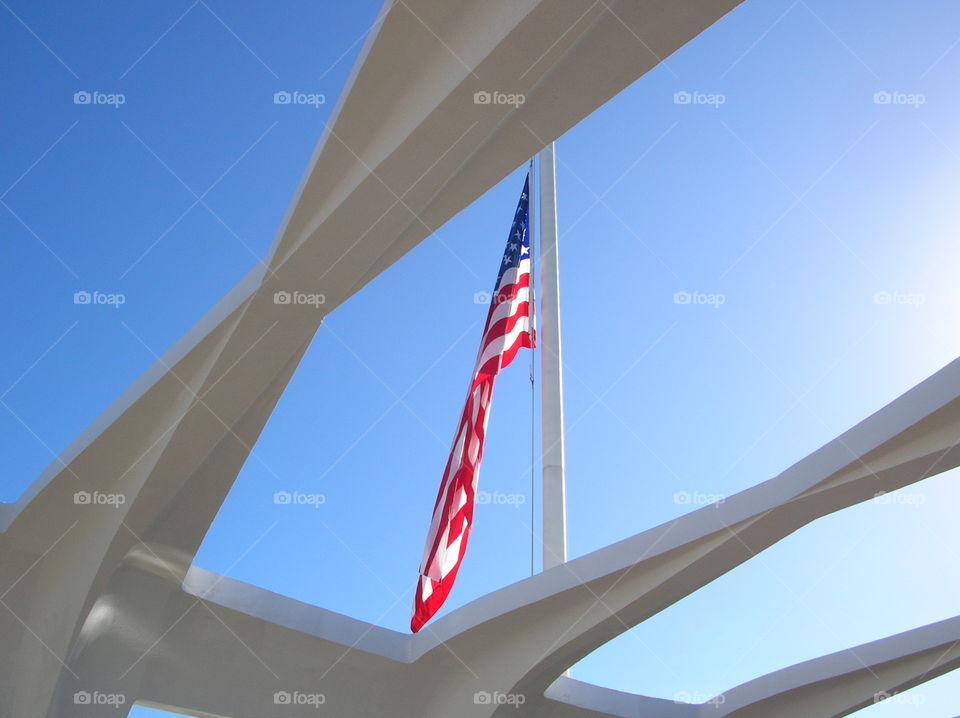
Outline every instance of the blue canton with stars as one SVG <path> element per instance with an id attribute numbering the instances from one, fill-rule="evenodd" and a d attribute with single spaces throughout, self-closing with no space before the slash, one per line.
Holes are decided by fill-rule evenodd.
<path id="1" fill-rule="evenodd" d="M 529 194 L 530 176 L 528 172 L 518 204 L 513 223 L 501 264 L 494 290 L 495 294 L 499 289 L 504 274 L 508 269 L 517 267 L 522 259 L 530 258 L 529 231 Z"/>

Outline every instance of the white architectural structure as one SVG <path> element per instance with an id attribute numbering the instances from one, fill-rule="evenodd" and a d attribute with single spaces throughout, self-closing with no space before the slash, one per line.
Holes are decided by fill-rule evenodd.
<path id="1" fill-rule="evenodd" d="M 602 0 L 596 3 L 539 0 L 399 0 L 388 3 L 291 205 L 270 255 L 70 446 L 16 504 L 0 506 L 0 713 L 11 718 L 122 716 L 135 700 L 190 715 L 235 718 L 349 716 L 438 718 L 495 716 L 691 718 L 695 716 L 843 716 L 871 703 L 876 695 L 909 687 L 960 666 L 960 617 L 779 671 L 725 692 L 726 700 L 694 705 L 624 694 L 560 676 L 582 657 L 816 518 L 960 465 L 960 361 L 954 362 L 854 428 L 766 483 L 474 601 L 412 636 L 377 627 L 192 567 L 194 554 L 323 317 L 514 168 L 738 4 L 738 0 Z M 124 494 L 121 508 L 77 504 L 77 491 Z M 282 302 L 282 292 L 324 293 L 324 311 Z M 493 91 L 525 94 L 519 107 L 474 101 Z M 104 697 L 123 696 L 119 709 L 101 703 Z M 309 698 L 323 693 L 322 711 Z"/>

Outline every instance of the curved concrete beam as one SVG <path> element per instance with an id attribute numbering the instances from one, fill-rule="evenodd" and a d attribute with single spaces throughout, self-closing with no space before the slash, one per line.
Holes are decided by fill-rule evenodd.
<path id="1" fill-rule="evenodd" d="M 412 637 L 359 621 L 198 569 L 191 570 L 190 592 L 178 591 L 164 576 L 165 569 L 145 552 L 140 561 L 131 560 L 125 584 L 106 594 L 102 608 L 92 612 L 87 654 L 73 667 L 82 672 L 87 660 L 97 674 L 114 676 L 97 684 L 101 691 L 134 696 L 147 704 L 199 716 L 254 718 L 277 711 L 274 695 L 277 691 L 324 696 L 324 716 L 372 715 L 411 716 L 436 715 L 421 668 L 411 654 Z M 510 708 L 518 716 L 534 715 L 546 718 L 733 718 L 843 716 L 960 667 L 960 616 L 785 668 L 732 689 L 700 705 L 630 694 L 560 677 L 542 695 L 526 694 L 520 708 Z M 494 716 L 496 707 L 472 703 L 476 690 L 489 690 L 488 675 L 477 673 L 474 684 L 466 675 L 473 668 L 462 665 L 458 716 Z M 78 709 L 68 694 L 58 715 L 80 718 L 97 715 L 100 708 Z M 284 716 L 315 716 L 316 706 L 284 707 Z M 441 685 L 448 677 L 434 676 Z"/>
<path id="2" fill-rule="evenodd" d="M 629 694 L 561 677 L 546 692 L 545 709 L 538 714 L 548 718 L 586 718 L 594 716 L 616 716 L 623 718 L 807 718 L 841 718 L 960 667 L 960 620 L 958 616 L 801 663 L 761 677 L 727 691 L 702 704 L 690 704 Z"/>
<path id="3" fill-rule="evenodd" d="M 720 506 L 705 508 L 474 601 L 432 624 L 428 631 L 412 636 L 386 630 L 194 568 L 184 586 L 158 548 L 142 547 L 125 558 L 125 566 L 90 616 L 124 614 L 138 618 L 105 623 L 110 629 L 101 631 L 95 619 L 82 633 L 75 669 L 102 673 L 105 665 L 141 664 L 118 691 L 204 715 L 216 706 L 233 718 L 258 715 L 274 697 L 265 687 L 280 685 L 278 690 L 353 695 L 375 675 L 382 692 L 363 694 L 369 715 L 497 715 L 497 706 L 469 703 L 475 691 L 524 696 L 525 706 L 499 708 L 506 715 L 646 715 L 679 718 L 693 714 L 690 706 L 561 681 L 555 678 L 582 655 L 666 607 L 815 518 L 960 464 L 960 359 L 774 479 L 732 497 Z M 804 707 L 796 715 L 837 715 L 858 708 L 880 691 L 896 691 L 954 668 L 959 654 L 950 644 L 960 638 L 959 618 L 776 672 L 726 693 L 723 701 L 696 707 L 699 715 L 736 716 L 787 715 L 785 705 Z M 245 649 L 215 661 L 237 639 Z M 349 715 L 349 705 L 326 707 L 331 715 Z M 234 702 L 223 701 L 229 684 Z"/>
<path id="4" fill-rule="evenodd" d="M 546 692 L 540 714 L 545 718 L 593 718 L 597 717 L 638 718 L 700 718 L 700 706 L 663 699 L 632 694 L 598 686 L 562 676 L 555 681 Z"/>
<path id="5" fill-rule="evenodd" d="M 771 480 L 726 499 L 722 505 L 706 507 L 481 598 L 433 623 L 434 636 L 444 643 L 438 647 L 429 636 L 416 643 L 416 652 L 441 672 L 446 650 L 454 652 L 503 692 L 540 696 L 563 671 L 608 641 L 669 606 L 813 520 L 960 465 L 960 360 L 955 361 L 870 417 Z M 495 644 L 483 639 L 491 634 L 501 637 Z"/>
<path id="6" fill-rule="evenodd" d="M 224 496 L 322 318 L 514 168 L 738 4 L 739 0 L 611 0 L 590 6 L 558 0 L 519 0 L 509 3 L 468 0 L 405 0 L 386 4 L 292 202 L 266 262 L 256 268 L 63 452 L 14 505 L 0 507 L 1 588 L 0 633 L 19 651 L 0 679 L 0 701 L 16 714 L 34 713 L 50 700 L 59 675 L 72 676 L 62 661 L 76 657 L 78 633 L 125 557 L 141 541 L 159 544 L 183 574 Z M 126 502 L 109 513 L 74 502 L 75 491 L 121 495 Z M 325 295 L 321 310 L 276 303 L 275 293 L 299 291 Z M 526 95 L 520 107 L 474 103 L 476 92 L 496 90 Z"/>
<path id="7" fill-rule="evenodd" d="M 960 616 L 958 616 L 802 663 L 762 677 L 728 691 L 724 695 L 725 700 L 702 708 L 702 715 L 720 718 L 760 718 L 772 715 L 785 718 L 803 718 L 811 715 L 840 718 L 960 667 Z"/>

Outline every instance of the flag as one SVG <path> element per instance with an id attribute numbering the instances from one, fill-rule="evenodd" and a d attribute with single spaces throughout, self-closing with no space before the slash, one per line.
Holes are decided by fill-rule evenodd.
<path id="1" fill-rule="evenodd" d="M 529 193 L 530 177 L 528 173 L 517 208 L 493 293 L 471 382 L 438 493 L 426 542 L 415 599 L 411 629 L 415 634 L 440 609 L 451 590 L 464 555 L 473 521 L 477 483 L 496 375 L 514 359 L 521 347 L 535 347 L 535 338 L 529 234 Z"/>

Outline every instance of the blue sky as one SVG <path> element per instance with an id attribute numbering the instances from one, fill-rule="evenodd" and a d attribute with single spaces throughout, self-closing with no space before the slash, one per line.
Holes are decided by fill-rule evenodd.
<path id="1" fill-rule="evenodd" d="M 960 243 L 959 7 L 951 2 L 747 2 L 562 137 L 558 143 L 566 397 L 570 554 L 582 555 L 686 512 L 676 492 L 729 495 L 772 476 L 879 408 L 959 355 Z M 7 459 L 0 499 L 14 501 L 57 454 L 148 366 L 165 350 L 264 256 L 380 2 L 31 3 L 9 0 L 0 11 L 0 37 L 9 68 L 0 77 L 4 150 L 0 157 L 0 233 L 6 269 L 0 306 L 8 340 L 0 359 L 0 448 Z M 492 285 L 522 180 L 521 167 L 328 317 L 201 547 L 198 565 L 397 630 L 405 630 L 429 514 L 476 349 L 484 310 L 472 297 Z M 573 669 L 575 677 L 649 695 L 712 694 L 779 667 L 955 615 L 960 524 L 952 520 L 957 493 L 953 471 L 908 488 L 891 504 L 866 503 L 815 523 L 600 650 Z M 447 610 L 529 575 L 530 397 L 524 353 L 498 383 L 480 488 L 515 496 L 517 505 L 481 505 L 468 556 Z M 860 715 L 955 716 L 960 676 L 947 675 Z M 324 494 L 320 508 L 274 505 L 277 490 Z M 73 304 L 78 290 L 125 295 L 120 308 Z M 275 91 L 325 94 L 318 107 L 273 104 Z M 76 92 L 124 95 L 123 105 L 74 103 Z M 676 304 L 677 291 L 715 296 L 711 304 Z"/>

